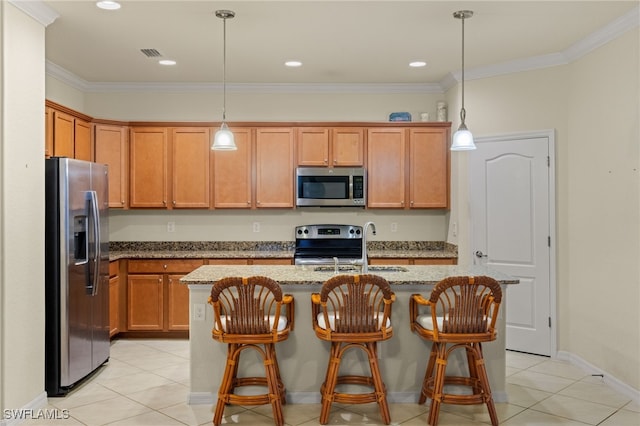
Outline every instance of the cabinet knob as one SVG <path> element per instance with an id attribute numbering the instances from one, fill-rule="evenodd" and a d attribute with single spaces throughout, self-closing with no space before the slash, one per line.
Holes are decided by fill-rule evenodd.
<path id="1" fill-rule="evenodd" d="M 174 199 L 172 203 L 174 207 L 176 205 L 176 201 Z"/>
<path id="2" fill-rule="evenodd" d="M 164 264 L 163 267 L 165 269 L 167 269 L 167 264 Z"/>
<path id="3" fill-rule="evenodd" d="M 163 200 L 163 205 L 166 206 L 167 204 L 166 200 Z"/>
<path id="4" fill-rule="evenodd" d="M 326 157 L 324 160 L 324 164 L 328 164 L 328 160 Z"/>
<path id="5" fill-rule="evenodd" d="M 251 201 L 249 201 L 251 200 L 247 201 L 247 205 L 250 206 L 251 205 Z"/>
<path id="6" fill-rule="evenodd" d="M 124 207 L 125 201 L 123 200 L 121 200 L 121 205 L 123 205 Z"/>

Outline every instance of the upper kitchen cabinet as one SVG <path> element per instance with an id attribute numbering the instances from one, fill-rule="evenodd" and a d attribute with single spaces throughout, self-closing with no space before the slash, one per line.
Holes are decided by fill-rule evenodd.
<path id="1" fill-rule="evenodd" d="M 186 127 L 172 129 L 171 137 L 172 155 L 172 208 L 210 208 L 210 128 L 194 128 Z"/>
<path id="2" fill-rule="evenodd" d="M 130 133 L 130 208 L 166 208 L 168 197 L 168 129 L 164 127 L 132 127 Z"/>
<path id="3" fill-rule="evenodd" d="M 210 129 L 203 127 L 134 127 L 130 130 L 130 165 L 129 169 L 130 183 L 130 208 L 210 208 Z"/>
<path id="4" fill-rule="evenodd" d="M 49 107 L 45 107 L 45 157 L 48 158 L 52 156 L 54 151 L 53 140 L 53 109 Z"/>
<path id="5" fill-rule="evenodd" d="M 409 186 L 410 194 L 409 199 L 411 208 L 449 208 L 450 159 L 449 154 L 449 128 L 417 128 L 410 130 L 409 145 Z"/>
<path id="6" fill-rule="evenodd" d="M 256 208 L 293 208 L 294 204 L 294 128 L 256 128 Z"/>
<path id="7" fill-rule="evenodd" d="M 367 208 L 405 208 L 405 181 L 406 131 L 402 128 L 369 128 L 367 138 L 367 179 L 368 183 L 367 200 Z"/>
<path id="8" fill-rule="evenodd" d="M 127 207 L 128 171 L 128 129 L 126 126 L 95 124 L 95 158 L 97 163 L 107 164 L 109 168 L 109 208 L 123 208 Z"/>
<path id="9" fill-rule="evenodd" d="M 74 158 L 81 160 L 89 161 L 93 161 L 92 148 L 92 126 L 89 122 L 76 118 L 74 121 Z"/>
<path id="10" fill-rule="evenodd" d="M 368 194 L 367 207 L 372 208 L 449 208 L 450 159 L 448 145 L 450 131 L 448 126 L 433 127 L 397 128 L 372 128 L 368 130 L 367 152 L 368 180 Z"/>
<path id="11" fill-rule="evenodd" d="M 48 157 L 52 156 L 74 158 L 89 161 L 93 161 L 91 118 L 78 113 L 53 103 L 47 101 L 45 107 L 45 124 L 46 128 L 45 145 L 45 156 Z"/>
<path id="12" fill-rule="evenodd" d="M 210 151 L 213 164 L 213 178 L 212 176 L 214 208 L 248 208 L 252 207 L 252 130 L 232 128 L 237 148 L 235 151 Z"/>
<path id="13" fill-rule="evenodd" d="M 360 128 L 329 128 L 303 127 L 297 129 L 297 162 L 298 166 L 319 166 L 323 167 L 360 166 L 364 165 L 364 129 Z"/>
<path id="14" fill-rule="evenodd" d="M 53 110 L 53 126 L 52 130 L 53 134 L 53 156 L 60 157 L 74 158 L 74 117 L 63 112 Z"/>

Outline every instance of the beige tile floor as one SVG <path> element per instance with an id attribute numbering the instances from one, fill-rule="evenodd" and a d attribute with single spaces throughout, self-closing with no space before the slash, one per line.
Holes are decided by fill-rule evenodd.
<path id="1" fill-rule="evenodd" d="M 211 424 L 213 405 L 186 405 L 186 400 L 189 389 L 189 349 L 187 340 L 117 340 L 112 342 L 110 362 L 96 374 L 64 398 L 49 398 L 46 412 L 68 419 L 50 420 L 31 420 L 24 423 L 30 425 L 119 425 L 126 426 L 149 425 L 200 425 Z M 500 423 L 506 425 L 579 425 L 640 426 L 640 404 L 614 391 L 599 378 L 594 378 L 566 362 L 507 351 L 507 376 L 509 403 L 496 404 Z M 329 425 L 382 425 L 375 403 L 357 406 L 342 406 L 332 409 Z M 438 424 L 459 426 L 490 424 L 485 406 L 457 406 L 443 405 Z M 223 421 L 224 424 L 273 425 L 270 406 L 248 407 L 227 407 Z M 426 425 L 427 404 L 420 406 L 416 404 L 391 404 L 392 425 Z M 284 410 L 287 425 L 317 425 L 320 406 L 315 404 L 287 404 Z"/>

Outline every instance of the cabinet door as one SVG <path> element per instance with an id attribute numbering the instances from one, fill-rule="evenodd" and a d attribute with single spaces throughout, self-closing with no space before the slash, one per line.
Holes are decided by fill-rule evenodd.
<path id="1" fill-rule="evenodd" d="M 45 137 L 45 157 L 49 157 L 53 155 L 54 151 L 54 145 L 53 140 L 54 136 L 53 131 L 54 114 L 52 109 L 49 107 L 45 107 L 45 130 L 46 128 Z"/>
<path id="2" fill-rule="evenodd" d="M 251 264 L 256 265 L 289 265 L 293 264 L 291 259 L 281 258 L 254 258 L 256 259 L 252 259 Z"/>
<path id="3" fill-rule="evenodd" d="M 409 142 L 410 150 L 409 160 L 410 164 L 410 177 L 409 181 L 410 195 L 410 208 L 447 208 L 449 204 L 449 162 L 448 133 L 446 129 L 435 129 L 426 128 L 422 129 L 411 129 Z"/>
<path id="4" fill-rule="evenodd" d="M 131 128 L 130 145 L 130 207 L 166 208 L 168 196 L 168 169 L 167 152 L 168 141 L 166 128 L 160 127 L 156 128 Z"/>
<path id="5" fill-rule="evenodd" d="M 141 275 L 128 275 L 128 304 L 127 329 L 131 331 L 146 330 L 163 330 L 164 326 L 163 303 L 164 305 L 163 288 L 163 275 L 157 274 Z"/>
<path id="6" fill-rule="evenodd" d="M 367 151 L 368 183 L 367 204 L 368 208 L 403 208 L 405 197 L 405 129 L 389 128 L 374 128 L 368 130 Z"/>
<path id="7" fill-rule="evenodd" d="M 189 292 L 188 285 L 179 283 L 179 280 L 185 275 L 168 275 L 168 330 L 189 330 Z"/>
<path id="8" fill-rule="evenodd" d="M 59 157 L 74 158 L 74 119 L 72 115 L 53 110 L 53 155 Z"/>
<path id="9" fill-rule="evenodd" d="M 210 204 L 210 189 L 209 185 L 210 177 L 210 134 L 208 128 L 174 128 L 172 134 L 172 208 L 208 208 Z"/>
<path id="10" fill-rule="evenodd" d="M 297 128 L 297 164 L 300 166 L 329 166 L 329 130 L 325 128 Z"/>
<path id="11" fill-rule="evenodd" d="M 264 128 L 256 130 L 256 208 L 293 208 L 294 180 L 294 134 L 292 128 Z"/>
<path id="12" fill-rule="evenodd" d="M 109 279 L 109 312 L 110 334 L 110 338 L 119 332 L 119 276 L 114 276 Z"/>
<path id="13" fill-rule="evenodd" d="M 250 129 L 232 129 L 237 147 L 237 151 L 212 151 L 211 155 L 213 159 L 213 186 L 214 208 L 250 208 L 252 205 L 252 137 Z"/>
<path id="14" fill-rule="evenodd" d="M 360 128 L 332 128 L 331 147 L 332 166 L 360 166 L 364 165 L 364 129 Z"/>
<path id="15" fill-rule="evenodd" d="M 127 162 L 127 128 L 122 126 L 103 125 L 99 124 L 95 126 L 95 159 L 97 163 L 107 164 L 109 171 L 109 208 L 122 208 L 126 207 L 127 193 L 127 179 L 128 175 Z"/>
<path id="16" fill-rule="evenodd" d="M 91 124 L 85 121 L 76 118 L 74 121 L 74 158 L 87 161 L 93 161 L 92 151 L 91 146 L 92 146 L 91 131 Z"/>

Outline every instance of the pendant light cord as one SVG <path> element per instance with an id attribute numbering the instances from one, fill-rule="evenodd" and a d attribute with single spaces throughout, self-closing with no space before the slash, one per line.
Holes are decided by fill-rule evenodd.
<path id="1" fill-rule="evenodd" d="M 226 22 L 227 18 L 225 16 L 223 19 L 223 115 L 222 113 L 223 122 L 226 122 Z"/>
<path id="2" fill-rule="evenodd" d="M 461 119 L 461 123 L 464 125 L 465 124 L 466 112 L 464 105 L 465 83 L 465 73 L 464 75 L 465 65 L 464 59 L 465 57 L 465 42 L 464 44 L 465 38 L 464 28 L 465 18 L 463 14 L 461 19 L 462 23 L 462 75 L 461 73 L 462 82 L 461 86 L 462 92 L 462 102 L 460 114 Z"/>

